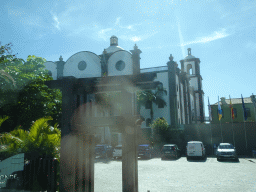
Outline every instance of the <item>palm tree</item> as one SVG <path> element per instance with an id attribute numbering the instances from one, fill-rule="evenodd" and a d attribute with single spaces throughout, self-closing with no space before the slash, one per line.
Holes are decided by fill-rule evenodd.
<path id="1" fill-rule="evenodd" d="M 6 116 L 2 116 L 4 117 L 0 117 L 0 128 L 2 124 L 2 123 L 10 117 Z"/>
<path id="2" fill-rule="evenodd" d="M 9 133 L 0 134 L 0 142 L 6 146 L 5 150 L 8 154 L 8 156 L 12 156 L 21 152 L 27 153 L 28 154 L 36 152 L 38 156 L 45 157 L 43 156 L 54 157 L 59 158 L 58 154 L 59 152 L 61 135 L 60 131 L 57 127 L 57 125 L 50 127 L 47 122 L 48 121 L 53 119 L 50 117 L 43 117 L 45 118 L 38 119 L 32 126 L 28 132 L 20 128 L 14 130 Z"/>
<path id="3" fill-rule="evenodd" d="M 163 94 L 167 95 L 167 91 L 161 86 L 159 87 L 157 87 L 156 90 L 152 91 L 153 90 L 148 90 L 142 91 L 137 93 L 137 100 L 139 107 L 139 112 L 142 105 L 143 105 L 150 109 L 151 124 L 153 121 L 153 103 L 157 105 L 161 105 L 165 106 L 167 105 L 164 99 L 163 98 Z"/>

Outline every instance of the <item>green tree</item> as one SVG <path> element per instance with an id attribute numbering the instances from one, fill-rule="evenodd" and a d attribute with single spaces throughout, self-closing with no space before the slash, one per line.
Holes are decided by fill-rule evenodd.
<path id="1" fill-rule="evenodd" d="M 4 124 L 2 128 L 4 131 L 8 132 L 14 129 L 16 126 L 21 125 L 24 129 L 28 130 L 32 122 L 39 118 L 46 116 L 50 116 L 54 119 L 51 123 L 52 126 L 60 120 L 61 116 L 61 104 L 62 96 L 60 90 L 56 89 L 49 89 L 44 83 L 44 81 L 52 80 L 52 77 L 48 75 L 48 70 L 45 69 L 44 62 L 47 61 L 43 58 L 29 55 L 26 61 L 21 59 L 13 58 L 13 55 L 6 56 L 2 55 L 0 62 L 0 68 L 4 70 L 4 73 L 8 74 L 12 77 L 14 81 L 16 86 L 10 86 L 10 83 L 6 82 L 4 79 L 0 78 L 0 115 L 6 115 L 10 117 Z"/>
<path id="2" fill-rule="evenodd" d="M 45 85 L 43 80 L 39 79 L 37 79 L 32 82 L 26 86 L 19 92 L 18 97 L 17 109 L 18 115 L 16 115 L 17 121 L 16 125 L 23 125 L 26 130 L 30 126 L 32 121 L 36 121 L 35 120 L 45 116 L 50 116 L 54 119 L 53 120 L 51 124 L 52 126 L 56 123 L 59 123 L 59 120 L 61 116 L 61 103 L 62 105 L 61 98 L 62 98 L 61 91 L 57 89 L 50 89 Z"/>
<path id="3" fill-rule="evenodd" d="M 13 86 L 16 87 L 16 85 L 15 80 L 12 78 L 13 77 L 6 72 L 5 71 L 6 65 L 11 62 L 15 59 L 15 55 L 12 55 L 11 52 L 11 48 L 12 44 L 10 43 L 5 45 L 1 45 L 1 41 L 0 43 L 0 79 L 5 81 L 9 86 Z M 1 86 L 2 88 L 2 83 Z"/>
<path id="4" fill-rule="evenodd" d="M 168 142 L 169 138 L 169 134 L 168 133 L 169 129 L 167 128 L 169 128 L 168 123 L 165 118 L 158 118 L 149 126 L 151 126 L 153 135 L 153 141 L 155 144 L 159 144 Z"/>
<path id="5" fill-rule="evenodd" d="M 15 86 L 10 86 L 10 82 L 9 84 L 5 79 L 0 79 L 0 83 L 1 87 L 0 89 L 1 93 L 1 98 L 0 102 L 1 106 L 10 103 L 17 101 L 18 92 L 24 88 L 26 86 L 31 83 L 35 80 L 39 79 L 43 81 L 52 80 L 52 79 L 48 74 L 48 72 L 43 65 L 46 60 L 43 58 L 29 55 L 26 61 L 22 59 L 18 59 L 16 58 L 12 59 L 10 55 L 10 57 L 5 56 L 7 57 L 1 62 L 0 63 L 0 67 L 5 74 L 7 74 L 12 77 L 13 81 L 15 82 Z"/>
<path id="6" fill-rule="evenodd" d="M 172 142 L 179 145 L 180 146 L 184 145 L 185 139 L 185 137 L 184 130 L 174 128 L 168 124 L 165 118 L 158 118 L 149 126 L 151 126 L 153 134 L 153 140 L 156 145 L 161 146 L 164 144 L 166 144 Z"/>
<path id="7" fill-rule="evenodd" d="M 12 83 L 13 86 L 16 86 L 14 79 L 7 73 L 3 70 L 1 68 L 0 73 L 0 78 L 4 79 L 7 83 Z"/>
<path id="8" fill-rule="evenodd" d="M 139 107 L 139 111 L 141 107 L 141 105 L 148 106 L 150 110 L 151 123 L 152 121 L 153 123 L 153 114 L 154 116 L 153 109 L 153 103 L 157 105 L 161 105 L 165 106 L 167 105 L 164 99 L 163 100 L 163 95 L 167 95 L 167 91 L 161 86 L 162 87 L 157 87 L 155 91 L 149 90 L 141 91 L 137 93 L 137 100 Z"/>

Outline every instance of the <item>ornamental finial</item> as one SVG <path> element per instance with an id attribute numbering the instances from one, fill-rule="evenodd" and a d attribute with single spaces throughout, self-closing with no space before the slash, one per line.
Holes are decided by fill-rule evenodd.
<path id="1" fill-rule="evenodd" d="M 173 61 L 173 57 L 171 53 L 169 59 L 171 61 Z"/>
<path id="2" fill-rule="evenodd" d="M 61 57 L 60 55 L 59 61 L 63 61 L 62 55 Z"/>
<path id="3" fill-rule="evenodd" d="M 186 49 L 188 50 L 188 55 L 191 55 L 191 48 Z"/>
<path id="4" fill-rule="evenodd" d="M 134 50 L 138 49 L 138 47 L 135 43 Z"/>

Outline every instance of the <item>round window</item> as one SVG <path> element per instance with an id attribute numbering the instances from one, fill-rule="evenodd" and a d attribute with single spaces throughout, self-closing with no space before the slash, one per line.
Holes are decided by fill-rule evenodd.
<path id="1" fill-rule="evenodd" d="M 125 68 L 125 64 L 124 61 L 121 60 L 117 62 L 115 67 L 117 67 L 115 68 L 119 71 L 121 71 Z"/>
<path id="2" fill-rule="evenodd" d="M 78 69 L 81 70 L 81 71 L 86 69 L 87 65 L 85 61 L 80 61 L 78 64 Z"/>

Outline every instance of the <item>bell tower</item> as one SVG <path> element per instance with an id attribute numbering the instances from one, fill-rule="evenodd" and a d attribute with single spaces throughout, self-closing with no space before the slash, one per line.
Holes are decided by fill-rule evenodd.
<path id="1" fill-rule="evenodd" d="M 185 59 L 180 61 L 181 63 L 181 71 L 187 73 L 190 79 L 189 83 L 192 88 L 193 86 L 194 92 L 194 99 L 195 101 L 194 106 L 191 106 L 193 110 L 194 107 L 196 121 L 201 123 L 204 122 L 204 94 L 202 84 L 202 77 L 200 73 L 200 59 L 195 57 L 192 55 L 191 54 L 191 48 L 188 48 L 188 55 L 184 58 Z"/>

